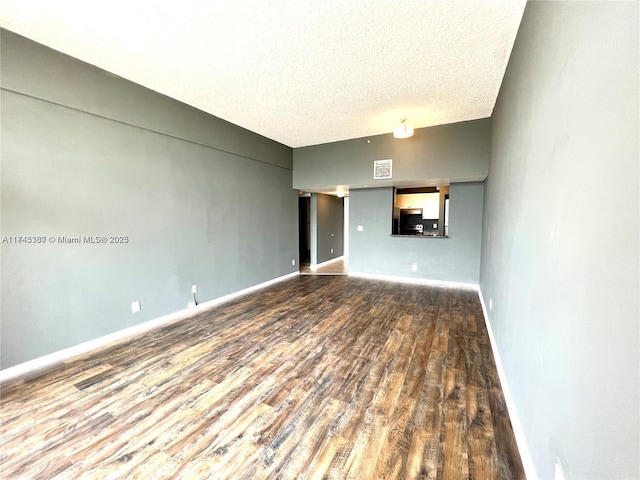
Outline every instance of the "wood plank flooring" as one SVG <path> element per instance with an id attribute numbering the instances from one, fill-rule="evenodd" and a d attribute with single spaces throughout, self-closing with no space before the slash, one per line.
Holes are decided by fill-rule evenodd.
<path id="1" fill-rule="evenodd" d="M 525 479 L 511 429 L 476 291 L 470 291 L 381 282 L 342 276 L 301 276 L 224 304 L 187 320 L 183 320 L 0 386 L 0 478 L 5 479 L 152 479 L 268 479 Z"/>

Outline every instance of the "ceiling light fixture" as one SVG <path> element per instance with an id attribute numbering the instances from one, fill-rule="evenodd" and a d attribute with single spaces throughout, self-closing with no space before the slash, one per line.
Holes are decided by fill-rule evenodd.
<path id="1" fill-rule="evenodd" d="M 396 138 L 407 138 L 413 136 L 414 130 L 412 126 L 406 123 L 407 118 L 402 118 L 400 124 L 393 131 L 393 136 Z"/>

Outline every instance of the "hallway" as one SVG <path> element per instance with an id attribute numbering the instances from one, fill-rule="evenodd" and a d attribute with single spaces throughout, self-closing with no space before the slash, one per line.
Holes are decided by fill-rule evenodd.
<path id="1" fill-rule="evenodd" d="M 348 259 L 344 257 L 340 257 L 324 264 L 312 269 L 309 264 L 305 264 L 301 265 L 300 272 L 303 275 L 348 275 Z"/>

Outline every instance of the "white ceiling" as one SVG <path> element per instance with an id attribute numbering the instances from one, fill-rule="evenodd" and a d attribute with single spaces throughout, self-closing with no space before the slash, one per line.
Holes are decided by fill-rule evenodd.
<path id="1" fill-rule="evenodd" d="M 404 116 L 415 128 L 487 117 L 491 115 L 526 2 L 522 0 L 178 0 L 1 0 L 0 25 L 34 40 L 287 145 L 297 147 L 391 132 Z"/>

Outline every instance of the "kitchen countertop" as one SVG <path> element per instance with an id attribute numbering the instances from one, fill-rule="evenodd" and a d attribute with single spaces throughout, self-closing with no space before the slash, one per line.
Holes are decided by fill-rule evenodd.
<path id="1" fill-rule="evenodd" d="M 397 237 L 408 238 L 406 237 L 413 238 L 437 238 L 441 239 L 445 238 L 449 238 L 448 236 L 444 236 L 422 235 L 416 235 L 410 234 L 412 235 L 396 234 L 391 234 L 389 235 L 393 237 Z"/>

